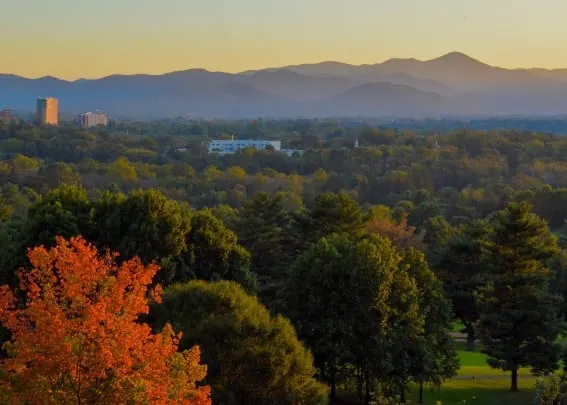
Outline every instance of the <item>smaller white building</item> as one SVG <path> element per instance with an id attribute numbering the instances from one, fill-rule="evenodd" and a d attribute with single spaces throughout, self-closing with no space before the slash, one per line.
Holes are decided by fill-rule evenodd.
<path id="1" fill-rule="evenodd" d="M 253 148 L 259 150 L 264 150 L 270 147 L 277 151 L 281 151 L 281 141 L 255 140 L 214 140 L 209 143 L 208 148 L 209 153 L 229 154 L 247 148 Z"/>
<path id="2" fill-rule="evenodd" d="M 101 112 L 97 111 L 95 112 L 88 112 L 82 113 L 78 115 L 75 121 L 77 125 L 83 128 L 89 128 L 101 125 L 108 126 L 108 119 L 107 115 Z"/>
<path id="3" fill-rule="evenodd" d="M 293 149 L 281 149 L 281 152 L 285 154 L 290 157 L 295 156 L 293 155 L 297 153 L 300 157 L 301 156 L 305 153 L 305 150 Z"/>

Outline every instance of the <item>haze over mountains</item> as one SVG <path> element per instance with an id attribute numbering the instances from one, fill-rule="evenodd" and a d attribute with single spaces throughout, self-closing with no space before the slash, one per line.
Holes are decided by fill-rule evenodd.
<path id="1" fill-rule="evenodd" d="M 0 107 L 32 111 L 37 97 L 51 96 L 59 98 L 61 111 L 71 113 L 99 109 L 116 118 L 133 118 L 146 119 L 185 116 L 210 118 L 279 117 L 331 117 L 344 116 L 371 117 L 423 117 L 520 114 L 525 115 L 565 115 L 567 111 L 567 69 L 506 69 L 488 65 L 461 53 L 453 52 L 432 60 L 394 59 L 372 65 L 357 66 L 336 62 L 329 62 L 281 67 L 232 74 L 195 69 L 158 75 L 115 75 L 93 80 L 82 79 L 72 82 L 50 77 L 30 79 L 8 74 L 0 74 Z"/>

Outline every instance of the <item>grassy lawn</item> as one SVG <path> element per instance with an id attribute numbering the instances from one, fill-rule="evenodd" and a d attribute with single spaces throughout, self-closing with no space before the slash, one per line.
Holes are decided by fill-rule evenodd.
<path id="1" fill-rule="evenodd" d="M 486 356 L 478 352 L 468 352 L 464 350 L 464 345 L 458 344 L 458 352 L 461 366 L 458 377 L 443 384 L 440 388 L 430 387 L 424 389 L 424 401 L 426 405 L 435 405 L 438 400 L 444 405 L 470 404 L 487 405 L 527 405 L 533 403 L 533 391 L 536 379 L 530 375 L 529 370 L 523 368 L 519 373 L 519 393 L 512 393 L 508 392 L 510 384 L 510 373 L 493 369 L 486 364 Z M 409 395 L 412 404 L 418 402 L 418 392 L 415 388 Z"/>
<path id="2" fill-rule="evenodd" d="M 440 388 L 428 387 L 424 388 L 424 401 L 426 405 L 435 405 L 438 400 L 444 405 L 469 405 L 473 404 L 484 405 L 533 405 L 536 378 L 530 375 L 529 370 L 523 369 L 519 371 L 519 393 L 512 393 L 508 392 L 510 384 L 510 373 L 492 369 L 486 362 L 486 356 L 479 352 L 468 352 L 464 350 L 464 344 L 459 343 L 457 347 L 461 366 L 457 377 L 444 383 Z M 408 394 L 409 404 L 418 404 L 418 388 L 414 387 Z M 347 394 L 336 404 L 355 404 L 356 400 Z"/>
<path id="3" fill-rule="evenodd" d="M 443 405 L 469 405 L 473 404 L 484 405 L 529 405 L 533 404 L 534 398 L 533 388 L 535 383 L 535 378 L 520 378 L 519 383 L 520 393 L 512 393 L 508 392 L 509 384 L 509 380 L 456 380 L 450 381 L 445 384 L 438 390 L 434 388 L 426 388 L 424 391 L 424 402 L 428 405 L 435 405 L 436 401 L 440 401 Z M 412 404 L 418 403 L 418 395 L 417 390 L 413 390 L 409 396 Z"/>

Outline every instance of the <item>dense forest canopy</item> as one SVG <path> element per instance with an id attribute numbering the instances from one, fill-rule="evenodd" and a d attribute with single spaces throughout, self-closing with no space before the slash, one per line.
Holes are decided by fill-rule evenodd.
<path id="1" fill-rule="evenodd" d="M 439 384 L 455 375 L 459 366 L 453 336 L 455 318 L 459 320 L 471 351 L 479 342 L 492 367 L 511 373 L 511 389 L 518 389 L 518 372 L 525 368 L 538 375 L 556 370 L 565 351 L 556 339 L 564 333 L 567 258 L 564 225 L 567 215 L 567 138 L 554 134 L 513 130 L 421 130 L 388 128 L 369 122 L 318 120 L 176 121 L 112 123 L 108 128 L 79 129 L 67 123 L 58 127 L 37 127 L 18 122 L 2 123 L 0 131 L 0 284 L 15 291 L 34 263 L 27 250 L 42 244 L 46 250 L 80 235 L 91 252 L 115 251 L 116 267 L 135 261 L 141 266 L 160 266 L 150 284 L 166 288 L 162 304 L 154 303 L 141 320 L 157 334 L 167 323 L 184 332 L 179 348 L 201 347 L 208 372 L 203 383 L 210 385 L 213 403 L 322 404 L 345 389 L 366 405 L 380 396 L 405 400 L 408 387 L 425 385 Z M 237 138 L 282 140 L 282 147 L 307 151 L 289 156 L 274 150 L 245 149 L 229 155 L 208 154 L 208 140 Z M 1 329 L 2 342 L 11 339 L 9 331 Z M 246 377 L 262 370 L 262 380 Z"/>
<path id="2" fill-rule="evenodd" d="M 247 199 L 259 192 L 282 193 L 288 209 L 294 210 L 311 203 L 317 194 L 344 190 L 363 206 L 382 204 L 397 212 L 406 211 L 410 225 L 421 226 L 431 217 L 442 216 L 451 222 L 467 218 L 479 218 L 513 200 L 526 200 L 534 205 L 535 212 L 547 219 L 553 229 L 560 230 L 566 217 L 567 180 L 567 138 L 550 134 L 511 130 L 481 130 L 424 131 L 389 129 L 353 121 L 307 120 L 265 121 L 180 121 L 141 123 L 114 123 L 108 128 L 81 130 L 71 125 L 54 128 L 40 128 L 14 122 L 0 124 L 0 145 L 1 215 L 5 220 L 13 213 L 25 217 L 27 205 L 49 190 L 63 184 L 83 184 L 90 197 L 99 197 L 104 190 L 127 191 L 140 188 L 158 188 L 168 197 L 201 208 L 226 204 L 234 208 L 241 208 Z M 213 138 L 229 139 L 233 135 L 239 139 L 281 139 L 283 147 L 308 150 L 303 156 L 288 157 L 277 152 L 248 150 L 225 156 L 207 154 L 206 143 Z M 353 148 L 357 138 L 361 147 Z"/>

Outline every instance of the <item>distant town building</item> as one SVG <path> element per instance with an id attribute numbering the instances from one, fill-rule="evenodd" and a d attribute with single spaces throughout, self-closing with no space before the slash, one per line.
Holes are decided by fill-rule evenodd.
<path id="1" fill-rule="evenodd" d="M 287 155 L 287 156 L 291 157 L 297 154 L 297 155 L 302 156 L 305 152 L 305 150 L 291 149 L 281 149 L 281 152 Z"/>
<path id="2" fill-rule="evenodd" d="M 277 151 L 281 151 L 281 141 L 255 140 L 214 140 L 209 143 L 208 148 L 209 153 L 229 154 L 247 148 L 253 148 L 259 150 L 265 150 L 271 147 Z"/>
<path id="3" fill-rule="evenodd" d="M 108 119 L 107 115 L 101 112 L 97 111 L 95 112 L 88 112 L 82 113 L 78 115 L 75 121 L 77 125 L 83 128 L 88 128 L 97 126 L 101 125 L 106 126 L 108 125 Z"/>
<path id="4" fill-rule="evenodd" d="M 305 150 L 291 149 L 281 149 L 281 141 L 257 140 L 234 140 L 234 136 L 231 140 L 213 140 L 208 145 L 208 149 L 209 153 L 217 153 L 222 155 L 227 154 L 235 153 L 236 151 L 248 148 L 253 148 L 257 150 L 266 150 L 271 148 L 275 151 L 285 154 L 291 157 L 297 154 L 301 156 L 305 153 Z M 182 149 L 178 149 L 179 152 Z"/>
<path id="5" fill-rule="evenodd" d="M 0 110 L 0 122 L 10 122 L 13 118 L 14 120 L 14 116 L 11 110 L 7 109 L 3 109 L 5 110 Z"/>
<path id="6" fill-rule="evenodd" d="M 39 98 L 37 101 L 37 119 L 40 124 L 49 125 L 58 125 L 58 101 L 56 98 L 48 97 L 46 98 Z"/>

